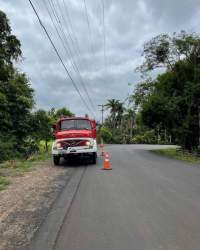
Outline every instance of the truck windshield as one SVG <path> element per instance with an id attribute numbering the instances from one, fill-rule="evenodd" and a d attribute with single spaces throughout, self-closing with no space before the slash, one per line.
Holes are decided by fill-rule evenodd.
<path id="1" fill-rule="evenodd" d="M 82 119 L 78 120 L 79 119 L 74 120 L 73 119 L 69 120 L 65 120 L 61 121 L 61 130 L 73 130 L 71 129 L 77 130 L 81 130 L 85 129 L 87 130 L 91 130 L 91 125 L 89 121 L 87 120 Z"/>

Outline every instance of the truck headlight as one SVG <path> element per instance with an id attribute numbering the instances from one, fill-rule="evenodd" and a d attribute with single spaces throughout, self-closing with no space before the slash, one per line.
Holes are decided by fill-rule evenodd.
<path id="1" fill-rule="evenodd" d="M 93 141 L 86 141 L 85 144 L 87 146 L 90 148 L 94 147 L 93 146 Z"/>
<path id="2" fill-rule="evenodd" d="M 86 141 L 85 144 L 86 146 L 90 146 L 91 144 L 91 142 L 90 141 Z"/>
<path id="3" fill-rule="evenodd" d="M 63 148 L 61 143 L 59 142 L 56 143 L 56 148 L 58 149 Z"/>

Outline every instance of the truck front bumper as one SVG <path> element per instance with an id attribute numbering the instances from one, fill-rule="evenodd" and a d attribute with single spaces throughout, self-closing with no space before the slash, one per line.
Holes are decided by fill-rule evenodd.
<path id="1" fill-rule="evenodd" d="M 93 146 L 92 147 L 86 146 L 69 147 L 67 149 L 59 148 L 60 149 L 56 148 L 55 147 L 56 141 L 53 143 L 52 148 L 52 155 L 62 156 L 73 155 L 92 155 L 93 153 L 97 153 L 97 144 L 95 139 Z"/>

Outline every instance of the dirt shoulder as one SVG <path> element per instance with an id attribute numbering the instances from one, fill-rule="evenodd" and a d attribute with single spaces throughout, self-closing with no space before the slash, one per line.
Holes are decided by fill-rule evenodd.
<path id="1" fill-rule="evenodd" d="M 12 177 L 12 183 L 7 188 L 7 189 L 0 192 L 0 250 L 10 250 L 25 249 L 36 231 L 44 220 L 57 196 L 68 181 L 73 173 L 73 169 L 64 167 L 54 167 L 50 161 L 43 163 L 41 163 L 30 172 L 24 173 L 23 176 L 18 176 Z"/>

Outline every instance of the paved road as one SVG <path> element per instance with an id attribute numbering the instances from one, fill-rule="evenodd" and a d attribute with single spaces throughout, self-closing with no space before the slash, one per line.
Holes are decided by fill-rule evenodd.
<path id="1" fill-rule="evenodd" d="M 88 166 L 84 174 L 74 200 L 56 241 L 55 250 L 162 250 L 191 250 L 200 250 L 200 166 L 162 157 L 146 151 L 154 146 L 120 145 L 114 145 L 112 146 L 107 146 L 107 151 L 110 153 L 113 171 L 101 171 L 101 160 L 97 166 Z"/>

